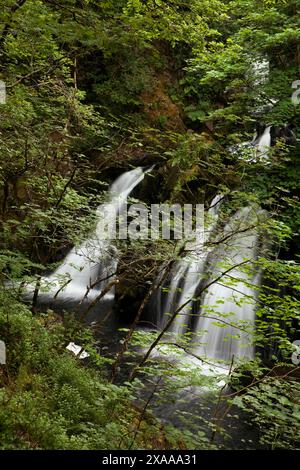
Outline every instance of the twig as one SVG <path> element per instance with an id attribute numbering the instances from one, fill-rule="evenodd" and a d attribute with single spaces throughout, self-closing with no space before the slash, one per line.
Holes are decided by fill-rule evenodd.
<path id="1" fill-rule="evenodd" d="M 41 280 L 41 276 L 38 276 L 34 292 L 33 296 L 32 305 L 31 309 L 34 314 L 35 311 L 37 302 L 40 286 Z"/>
<path id="2" fill-rule="evenodd" d="M 187 305 L 191 302 L 192 298 L 190 298 L 184 303 L 176 309 L 169 319 L 166 325 L 152 344 L 140 362 L 133 370 L 131 374 L 129 379 L 130 381 L 134 379 L 139 368 L 143 366 L 149 357 L 152 351 L 153 351 L 164 335 L 169 329 L 175 319 L 180 311 Z M 202 293 L 209 288 L 209 287 L 217 282 L 229 272 L 244 264 L 249 263 L 249 259 L 231 267 L 222 273 L 217 278 L 213 280 L 203 287 L 197 294 L 196 300 L 200 300 Z"/>
<path id="3" fill-rule="evenodd" d="M 117 372 L 118 367 L 122 358 L 124 354 L 127 350 L 128 346 L 136 327 L 140 319 L 142 313 L 152 294 L 159 286 L 163 284 L 166 279 L 170 268 L 171 264 L 170 262 L 167 266 L 168 269 L 165 270 L 163 275 L 156 285 L 156 283 L 153 283 L 143 301 L 131 326 L 127 336 L 124 341 L 121 350 L 117 354 L 115 362 L 112 368 L 111 382 L 114 382 Z"/>
<path id="4" fill-rule="evenodd" d="M 80 321 L 83 321 L 84 319 L 91 310 L 109 291 L 113 286 L 119 283 L 119 279 L 115 279 L 109 283 L 91 303 L 86 310 L 82 313 L 80 317 Z"/>
<path id="5" fill-rule="evenodd" d="M 154 387 L 145 404 L 144 408 L 143 408 L 138 421 L 132 441 L 128 448 L 130 450 L 132 447 L 134 443 L 138 433 L 140 427 L 148 407 L 155 394 L 160 383 L 162 379 L 162 377 L 159 377 Z"/>

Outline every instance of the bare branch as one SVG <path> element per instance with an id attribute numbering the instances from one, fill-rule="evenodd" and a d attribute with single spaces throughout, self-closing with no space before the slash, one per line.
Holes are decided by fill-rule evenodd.
<path id="1" fill-rule="evenodd" d="M 131 381 L 134 379 L 139 368 L 143 366 L 148 359 L 151 353 L 155 348 L 158 344 L 163 336 L 167 332 L 177 316 L 183 308 L 191 302 L 192 298 L 190 298 L 184 303 L 176 309 L 169 319 L 166 325 L 152 344 L 142 359 L 139 363 L 133 370 L 130 376 L 129 380 Z M 229 272 L 249 262 L 251 260 L 246 260 L 231 267 L 222 273 L 216 278 L 200 289 L 195 300 L 200 300 L 202 293 L 208 289 L 212 285 L 219 281 L 222 278 Z"/>

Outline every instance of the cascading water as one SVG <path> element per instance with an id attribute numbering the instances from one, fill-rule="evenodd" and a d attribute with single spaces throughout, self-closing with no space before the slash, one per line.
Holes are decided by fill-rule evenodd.
<path id="1" fill-rule="evenodd" d="M 266 126 L 266 127 L 262 135 L 255 137 L 255 138 L 251 144 L 254 148 L 255 159 L 256 158 L 263 157 L 267 157 L 269 153 L 269 149 L 271 145 L 271 130 L 272 126 Z"/>
<path id="2" fill-rule="evenodd" d="M 271 137 L 272 126 L 264 126 L 263 131 L 255 135 L 252 141 L 241 143 L 230 147 L 231 154 L 235 156 L 239 159 L 243 160 L 250 163 L 254 162 L 255 163 L 260 161 L 269 164 L 269 157 L 272 138 Z"/>
<path id="3" fill-rule="evenodd" d="M 176 263 L 173 270 L 173 276 L 168 286 L 168 292 L 164 300 L 159 288 L 156 294 L 156 302 L 157 322 L 160 328 L 164 327 L 170 315 L 183 305 L 169 331 L 175 334 L 183 334 L 189 325 L 192 329 L 195 337 L 201 336 L 199 345 L 193 347 L 196 354 L 218 360 L 229 362 L 233 356 L 237 358 L 252 358 L 255 350 L 251 344 L 251 334 L 253 330 L 255 318 L 256 288 L 259 282 L 259 274 L 250 270 L 246 271 L 242 267 L 248 259 L 249 265 L 256 259 L 258 247 L 258 233 L 253 227 L 253 211 L 250 206 L 242 208 L 233 215 L 223 230 L 222 236 L 218 238 L 217 228 L 218 220 L 218 212 L 222 196 L 217 196 L 213 201 L 209 210 L 212 219 L 208 230 L 206 234 L 204 247 L 199 250 L 194 250 Z M 271 143 L 271 126 L 267 126 L 262 134 L 251 143 L 257 157 L 264 157 L 268 154 Z M 195 301 L 199 286 L 203 287 L 221 275 L 221 263 L 224 272 L 224 265 L 231 270 L 229 274 L 217 282 L 208 287 L 204 294 L 199 308 L 199 300 Z M 191 316 L 198 316 L 198 321 L 191 321 Z M 213 250 L 209 243 L 218 247 Z M 243 225 L 243 229 L 238 228 Z"/>
<path id="4" fill-rule="evenodd" d="M 105 240 L 102 231 L 103 226 L 102 221 L 103 215 L 112 222 L 116 222 L 119 215 L 126 204 L 127 198 L 133 189 L 143 180 L 145 173 L 142 168 L 139 167 L 123 174 L 113 183 L 109 191 L 108 202 L 100 206 L 97 211 L 98 221 L 96 229 L 87 240 L 84 241 L 80 246 L 72 248 L 60 266 L 50 275 L 41 279 L 38 297 L 39 302 L 55 302 L 63 305 L 71 302 L 74 304 L 82 302 L 86 303 L 91 302 L 99 296 L 103 290 L 108 289 L 100 302 L 111 305 L 114 299 L 114 290 L 113 281 L 117 266 L 118 261 L 115 247 L 107 235 Z"/>
<path id="5" fill-rule="evenodd" d="M 254 76 L 254 84 L 257 85 L 262 85 L 268 82 L 269 78 L 270 70 L 270 65 L 269 60 L 265 57 L 259 57 L 253 62 L 252 63 L 252 73 Z"/>
<path id="6" fill-rule="evenodd" d="M 158 323 L 161 328 L 164 327 L 169 315 L 176 311 L 181 305 L 186 304 L 181 310 L 170 329 L 174 334 L 181 334 L 186 331 L 193 308 L 193 300 L 197 288 L 204 275 L 204 269 L 209 250 L 202 245 L 200 246 L 195 245 L 187 255 L 176 262 L 172 270 L 171 275 L 172 275 L 165 299 L 162 299 L 161 290 L 163 289 L 158 289 L 155 297 L 156 307 L 158 311 Z M 208 242 L 214 230 L 217 221 L 218 211 L 223 195 L 217 195 L 212 202 L 208 212 L 209 218 L 209 226 L 205 233 L 204 245 Z"/>
<path id="7" fill-rule="evenodd" d="M 218 281 L 214 283 L 206 290 L 202 303 L 195 331 L 200 338 L 200 345 L 195 347 L 196 353 L 201 356 L 230 362 L 233 357 L 251 359 L 254 354 L 254 349 L 251 343 L 251 334 L 254 326 L 256 302 L 256 287 L 259 282 L 259 272 L 254 271 L 252 263 L 257 259 L 259 236 L 256 228 L 257 214 L 249 207 L 244 207 L 235 214 L 224 228 L 221 239 L 229 241 L 220 243 L 213 254 L 211 273 L 208 283 L 222 276 Z M 221 276 L 226 269 L 231 269 L 227 275 Z"/>

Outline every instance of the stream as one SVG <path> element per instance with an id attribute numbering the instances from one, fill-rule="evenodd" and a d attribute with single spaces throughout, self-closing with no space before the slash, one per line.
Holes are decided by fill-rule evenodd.
<path id="1" fill-rule="evenodd" d="M 208 223 L 205 229 L 204 243 L 200 247 L 196 245 L 175 263 L 165 281 L 156 289 L 146 307 L 146 317 L 161 330 L 165 329 L 169 318 L 178 311 L 176 317 L 166 333 L 166 344 L 155 349 L 151 355 L 151 364 L 170 363 L 170 370 L 176 368 L 176 375 L 143 377 L 146 386 L 139 393 L 139 407 L 149 399 L 147 411 L 151 410 L 165 425 L 170 424 L 179 429 L 187 429 L 196 435 L 200 430 L 226 448 L 259 448 L 257 431 L 248 421 L 248 417 L 235 408 L 230 409 L 222 423 L 226 436 L 213 432 L 211 426 L 223 412 L 227 405 L 226 399 L 218 406 L 219 395 L 229 392 L 223 378 L 227 376 L 231 361 L 253 359 L 255 352 L 251 340 L 255 319 L 256 289 L 260 282 L 260 274 L 253 266 L 259 254 L 260 245 L 258 232 L 255 228 L 262 213 L 249 206 L 241 207 L 224 222 L 220 217 L 224 196 L 217 193 L 207 212 Z M 152 170 L 139 167 L 124 173 L 111 185 L 106 203 L 97 209 L 98 223 L 93 233 L 77 247 L 72 248 L 58 268 L 51 274 L 40 279 L 38 293 L 33 285 L 27 286 L 24 297 L 28 302 L 36 296 L 39 307 L 47 306 L 58 311 L 70 310 L 85 318 L 92 327 L 96 322 L 107 320 L 105 334 L 99 336 L 99 353 L 113 358 L 122 345 L 125 333 L 117 331 L 120 325 L 115 298 L 115 275 L 118 264 L 118 254 L 113 241 L 102 237 L 102 227 L 103 217 L 111 221 L 113 226 L 126 208 L 127 199 L 135 188 L 147 175 Z M 261 136 L 254 141 L 253 148 L 256 155 L 266 158 L 266 150 L 270 143 L 270 127 L 267 127 Z M 180 338 L 187 333 L 189 339 L 180 355 L 169 348 L 172 343 L 180 342 Z M 145 351 L 138 347 L 132 347 L 130 362 L 139 361 Z M 128 367 L 123 362 L 118 379 L 119 383 L 126 380 Z M 138 332 L 147 334 L 147 329 L 138 324 Z M 211 383 L 205 386 L 205 379 Z"/>

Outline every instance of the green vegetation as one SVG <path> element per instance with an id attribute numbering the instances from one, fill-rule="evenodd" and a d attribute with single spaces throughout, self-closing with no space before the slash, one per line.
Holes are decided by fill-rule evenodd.
<path id="1" fill-rule="evenodd" d="M 231 448 L 230 428 L 224 424 L 226 416 L 245 412 L 256 426 L 257 445 L 270 449 L 300 449 L 300 403 L 299 366 L 291 361 L 293 342 L 300 339 L 300 273 L 299 254 L 300 232 L 300 148 L 295 136 L 300 139 L 300 104 L 292 104 L 292 82 L 300 78 L 300 0 L 64 0 L 0 0 L 0 80 L 6 84 L 7 102 L 0 105 L 0 340 L 6 341 L 7 365 L 0 365 L 0 449 L 202 449 Z M 216 193 L 226 195 L 220 225 L 238 208 L 250 204 L 269 213 L 257 229 L 268 242 L 253 267 L 263 275 L 257 294 L 256 326 L 253 336 L 257 359 L 237 364 L 225 379 L 232 387 L 226 398 L 214 403 L 212 415 L 177 410 L 181 426 L 162 425 L 152 412 L 152 402 L 167 403 L 174 392 L 193 385 L 216 393 L 216 379 L 200 375 L 192 365 L 183 369 L 169 359 L 171 354 L 189 353 L 191 331 L 179 338 L 158 361 L 133 355 L 139 349 L 146 350 L 157 341 L 158 333 L 125 331 L 125 347 L 104 357 L 99 347 L 103 339 L 96 328 L 83 325 L 69 312 L 60 316 L 45 306 L 41 312 L 24 303 L 11 281 L 19 285 L 57 267 L 69 248 L 86 237 L 95 223 L 95 207 L 104 200 L 109 183 L 125 169 L 157 163 L 149 182 L 144 181 L 138 196 L 149 204 L 153 202 L 204 203 L 207 208 Z M 172 242 L 135 242 L 119 242 L 118 299 L 127 299 L 130 320 L 140 309 L 161 267 L 181 257 L 181 247 Z M 268 161 L 251 159 L 250 149 L 231 150 L 240 143 L 251 140 L 256 123 L 277 126 Z M 91 356 L 83 362 L 65 350 L 69 341 L 78 342 Z M 253 64 L 270 64 L 267 79 Z M 119 319 L 129 324 L 119 308 Z M 159 345 L 169 340 L 163 335 Z"/>
<path id="2" fill-rule="evenodd" d="M 1 449 L 67 449 L 71 450 L 84 449 L 153 448 L 178 445 L 179 434 L 174 431 L 168 436 L 155 419 L 148 415 L 141 417 L 141 411 L 130 403 L 134 396 L 134 387 L 120 387 L 109 383 L 104 365 L 109 362 L 94 352 L 92 336 L 87 329 L 83 329 L 72 320 L 67 318 L 64 322 L 53 313 L 35 316 L 24 306 L 11 297 L 2 293 L 1 300 L 0 329 L 1 337 L 5 337 L 8 352 L 7 367 L 1 370 L 0 383 Z M 74 358 L 65 348 L 69 338 L 75 340 L 86 347 L 90 354 L 85 365 L 81 364 L 82 360 Z"/>

